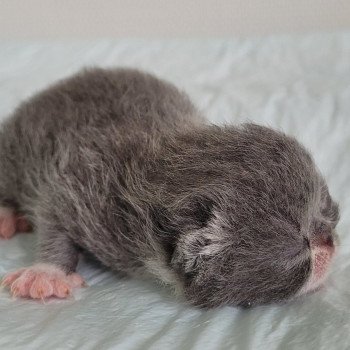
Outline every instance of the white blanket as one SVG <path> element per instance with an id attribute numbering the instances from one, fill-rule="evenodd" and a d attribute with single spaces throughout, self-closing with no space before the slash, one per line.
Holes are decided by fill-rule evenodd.
<path id="1" fill-rule="evenodd" d="M 327 179 L 332 195 L 340 203 L 342 217 L 337 229 L 342 241 L 326 288 L 302 300 L 284 305 L 273 305 L 244 310 L 229 307 L 208 311 L 198 310 L 175 300 L 168 290 L 151 281 L 147 282 L 117 276 L 85 260 L 79 264 L 78 269 L 90 286 L 74 294 L 76 298 L 66 301 L 50 301 L 45 304 L 35 301 L 11 299 L 7 291 L 0 291 L 0 349 L 185 349 L 309 349 L 350 349 L 350 238 L 347 234 L 350 222 L 350 33 L 338 33 L 288 37 L 271 37 L 262 39 L 189 41 L 113 41 L 37 43 L 0 42 L 0 117 L 5 118 L 19 102 L 47 84 L 72 73 L 84 66 L 129 66 L 145 69 L 171 81 L 188 92 L 194 101 L 214 123 L 229 122 L 237 123 L 247 120 L 279 128 L 295 136 L 311 150 L 319 167 Z M 0 240 L 0 276 L 13 269 L 31 264 L 34 258 L 35 234 L 20 234 L 8 241 Z"/>

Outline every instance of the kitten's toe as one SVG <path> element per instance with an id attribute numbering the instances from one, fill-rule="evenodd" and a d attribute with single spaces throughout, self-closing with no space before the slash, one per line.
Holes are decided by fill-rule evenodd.
<path id="1" fill-rule="evenodd" d="M 67 276 L 67 277 L 70 283 L 73 287 L 73 288 L 82 287 L 86 286 L 86 282 L 84 280 L 80 275 L 76 273 L 73 273 Z"/>
<path id="2" fill-rule="evenodd" d="M 2 284 L 10 289 L 13 296 L 18 297 L 28 297 L 34 299 L 43 299 L 51 297 L 64 298 L 70 296 L 74 288 L 81 287 L 84 283 L 83 277 L 75 273 L 71 275 L 67 275 L 64 271 L 53 265 L 47 264 L 38 264 L 31 267 L 25 268 L 15 272 L 7 274 L 3 280 Z"/>
<path id="3" fill-rule="evenodd" d="M 17 214 L 10 208 L 0 207 L 0 238 L 8 239 L 12 237 L 16 232 L 29 232 L 33 229 L 30 224 L 26 218 L 21 214 Z"/>
<path id="4" fill-rule="evenodd" d="M 3 207 L 0 207 L 0 238 L 8 239 L 10 238 L 15 234 L 16 230 L 16 219 L 14 213 L 11 209 Z"/>
<path id="5" fill-rule="evenodd" d="M 2 288 L 4 286 L 10 286 L 22 273 L 24 269 L 23 268 L 14 272 L 6 274 L 4 278 L 2 279 L 1 284 Z"/>

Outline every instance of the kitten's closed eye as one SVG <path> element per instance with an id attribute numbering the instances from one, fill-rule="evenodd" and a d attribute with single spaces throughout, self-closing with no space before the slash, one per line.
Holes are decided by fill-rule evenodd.
<path id="1" fill-rule="evenodd" d="M 322 215 L 329 223 L 332 227 L 334 229 L 337 224 L 339 220 L 339 208 L 338 204 L 333 201 L 329 193 L 328 189 L 326 185 L 324 185 L 322 189 L 322 202 L 321 206 L 320 211 Z"/>
<path id="2" fill-rule="evenodd" d="M 331 199 L 331 203 L 322 214 L 328 219 L 333 229 L 335 228 L 339 220 L 339 208 L 338 204 L 334 202 Z"/>

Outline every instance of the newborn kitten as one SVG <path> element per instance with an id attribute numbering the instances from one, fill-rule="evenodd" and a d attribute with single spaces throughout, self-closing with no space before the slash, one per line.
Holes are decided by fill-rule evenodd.
<path id="1" fill-rule="evenodd" d="M 172 85 L 147 74 L 127 69 L 92 69 L 80 73 L 49 88 L 21 105 L 2 126 L 0 138 L 0 236 L 8 238 L 18 231 L 26 231 L 33 226 L 39 237 L 36 264 L 5 275 L 3 282 L 15 296 L 35 298 L 64 297 L 83 284 L 83 279 L 75 272 L 80 251 L 88 251 L 107 267 L 134 275 L 152 275 L 161 281 L 171 285 L 191 303 L 202 307 L 214 307 L 222 305 L 252 305 L 287 300 L 316 289 L 323 283 L 334 252 L 334 230 L 338 220 L 338 208 L 329 195 L 327 186 L 308 153 L 295 139 L 265 127 L 249 124 L 238 127 L 207 125 L 187 97 Z"/>

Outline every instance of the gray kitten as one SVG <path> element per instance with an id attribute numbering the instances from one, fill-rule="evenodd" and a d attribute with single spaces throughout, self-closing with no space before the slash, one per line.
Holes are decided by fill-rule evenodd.
<path id="1" fill-rule="evenodd" d="M 202 307 L 214 307 L 224 305 L 253 305 L 287 300 L 318 288 L 324 280 L 334 252 L 334 229 L 338 221 L 338 208 L 331 198 L 326 185 L 309 154 L 295 139 L 265 127 L 247 124 L 238 127 L 207 125 L 187 97 L 172 85 L 147 74 L 127 69 L 92 69 L 80 73 L 49 88 L 22 104 L 2 126 L 0 138 L 0 195 L 2 206 L 0 213 L 0 236 L 9 237 L 17 231 L 29 230 L 31 225 L 38 233 L 39 240 L 36 264 L 9 274 L 2 281 L 14 295 L 33 298 L 64 297 L 83 284 L 83 279 L 75 271 L 80 250 L 92 253 L 100 262 L 111 269 L 139 276 L 152 275 L 163 282 L 171 285 L 191 303 Z"/>

